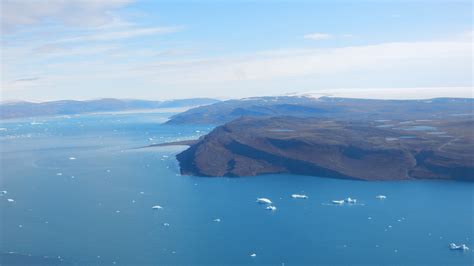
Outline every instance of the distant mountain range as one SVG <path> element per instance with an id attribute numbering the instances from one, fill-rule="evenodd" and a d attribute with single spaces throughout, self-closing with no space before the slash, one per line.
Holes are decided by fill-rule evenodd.
<path id="1" fill-rule="evenodd" d="M 82 101 L 68 100 L 44 102 L 40 103 L 24 102 L 18 102 L 0 103 L 0 119 L 6 119 L 26 117 L 52 116 L 57 115 L 69 115 L 98 112 L 111 112 L 133 110 L 139 110 L 163 108 L 193 107 L 211 104 L 218 102 L 218 100 L 207 98 L 197 98 L 162 101 L 134 100 L 135 99 L 119 99 L 108 98 L 104 99 Z"/>
<path id="2" fill-rule="evenodd" d="M 425 119 L 453 114 L 472 114 L 474 101 L 470 98 L 440 98 L 424 100 L 378 100 L 324 97 L 318 98 L 299 96 L 283 96 L 281 97 L 258 97 L 224 101 L 205 106 L 197 107 L 171 117 L 167 124 L 212 124 L 217 125 L 229 122 L 240 117 L 266 117 L 279 116 L 312 117 L 351 120 L 396 119 Z"/>

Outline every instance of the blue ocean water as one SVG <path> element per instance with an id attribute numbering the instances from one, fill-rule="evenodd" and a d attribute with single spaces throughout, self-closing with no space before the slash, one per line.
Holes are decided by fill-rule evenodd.
<path id="1" fill-rule="evenodd" d="M 149 144 L 195 138 L 211 130 L 213 126 L 179 126 L 161 125 L 170 113 L 142 113 L 138 114 L 94 114 L 77 116 L 3 121 L 0 127 L 0 191 L 6 190 L 7 194 L 0 196 L 0 251 L 3 264 L 26 261 L 40 265 L 60 264 L 69 265 L 230 265 L 368 265 L 473 265 L 474 183 L 442 181 L 365 182 L 293 175 L 273 175 L 237 178 L 205 178 L 181 176 L 174 156 L 186 147 L 139 148 Z M 257 197 L 269 197 L 278 209 L 273 212 L 255 202 Z M 448 246 L 450 242 L 464 243 L 472 248 L 468 251 L 450 251 Z M 336 206 L 330 202 L 348 197 L 357 198 L 358 204 Z M 291 199 L 293 193 L 307 194 L 310 199 Z M 380 193 L 388 198 L 380 201 L 374 197 Z M 153 205 L 161 205 L 163 209 L 153 210 Z"/>

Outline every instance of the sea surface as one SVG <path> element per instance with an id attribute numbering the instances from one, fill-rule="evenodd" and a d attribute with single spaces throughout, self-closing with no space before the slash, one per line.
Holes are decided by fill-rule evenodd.
<path id="1" fill-rule="evenodd" d="M 161 125 L 172 113 L 96 114 L 2 121 L 0 127 L 0 191 L 8 191 L 0 194 L 0 264 L 21 263 L 32 265 L 285 265 L 472 265 L 474 260 L 473 206 L 474 184 L 465 182 L 431 181 L 365 182 L 308 176 L 280 175 L 234 178 L 204 178 L 181 175 L 175 155 L 187 147 L 180 146 L 149 148 L 141 148 L 156 143 L 196 138 L 212 130 L 213 126 L 181 126 Z M 268 197 L 278 209 L 272 212 L 256 202 L 257 197 Z M 332 205 L 331 200 L 340 200 L 347 197 L 358 199 L 357 204 Z M 452 242 L 470 246 L 470 251 L 451 251 L 448 246 Z M 295 193 L 308 195 L 309 199 L 294 199 L 289 196 Z M 384 201 L 375 198 L 380 194 L 388 196 Z M 162 209 L 151 209 L 158 204 Z"/>

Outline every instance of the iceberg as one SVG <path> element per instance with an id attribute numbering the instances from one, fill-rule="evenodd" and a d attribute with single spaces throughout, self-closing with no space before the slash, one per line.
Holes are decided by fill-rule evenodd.
<path id="1" fill-rule="evenodd" d="M 249 256 L 254 257 L 258 256 L 254 253 L 253 253 Z"/>
<path id="2" fill-rule="evenodd" d="M 291 197 L 295 199 L 308 199 L 308 196 L 303 194 L 292 194 Z"/>
<path id="3" fill-rule="evenodd" d="M 163 207 L 159 205 L 154 205 L 156 206 L 152 206 L 152 209 L 163 209 Z"/>
<path id="4" fill-rule="evenodd" d="M 465 251 L 469 250 L 469 247 L 466 245 L 465 244 L 457 245 L 454 243 L 450 243 L 449 247 L 450 247 L 451 250 L 461 250 Z"/>
<path id="5" fill-rule="evenodd" d="M 355 204 L 357 201 L 357 199 L 353 199 L 349 197 L 345 199 L 345 202 L 352 204 Z"/>
<path id="6" fill-rule="evenodd" d="M 264 204 L 272 204 L 272 201 L 270 199 L 266 198 L 257 198 L 256 202 Z"/>
<path id="7" fill-rule="evenodd" d="M 267 206 L 266 208 L 267 210 L 276 211 L 277 208 L 274 206 Z"/>
<path id="8" fill-rule="evenodd" d="M 344 200 L 332 200 L 332 203 L 335 204 L 342 205 L 344 202 Z"/>

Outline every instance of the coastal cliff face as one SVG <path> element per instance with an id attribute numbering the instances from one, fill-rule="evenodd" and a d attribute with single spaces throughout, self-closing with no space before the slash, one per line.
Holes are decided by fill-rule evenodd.
<path id="1" fill-rule="evenodd" d="M 416 121 L 384 121 L 358 122 L 336 121 L 313 118 L 274 117 L 270 118 L 244 118 L 238 119 L 217 128 L 184 151 L 177 155 L 183 174 L 214 177 L 226 176 L 230 177 L 280 173 L 288 173 L 328 177 L 367 180 L 441 179 L 453 179 L 474 181 L 474 166 L 473 157 L 474 145 L 473 136 L 474 124 L 472 119 Z"/>

